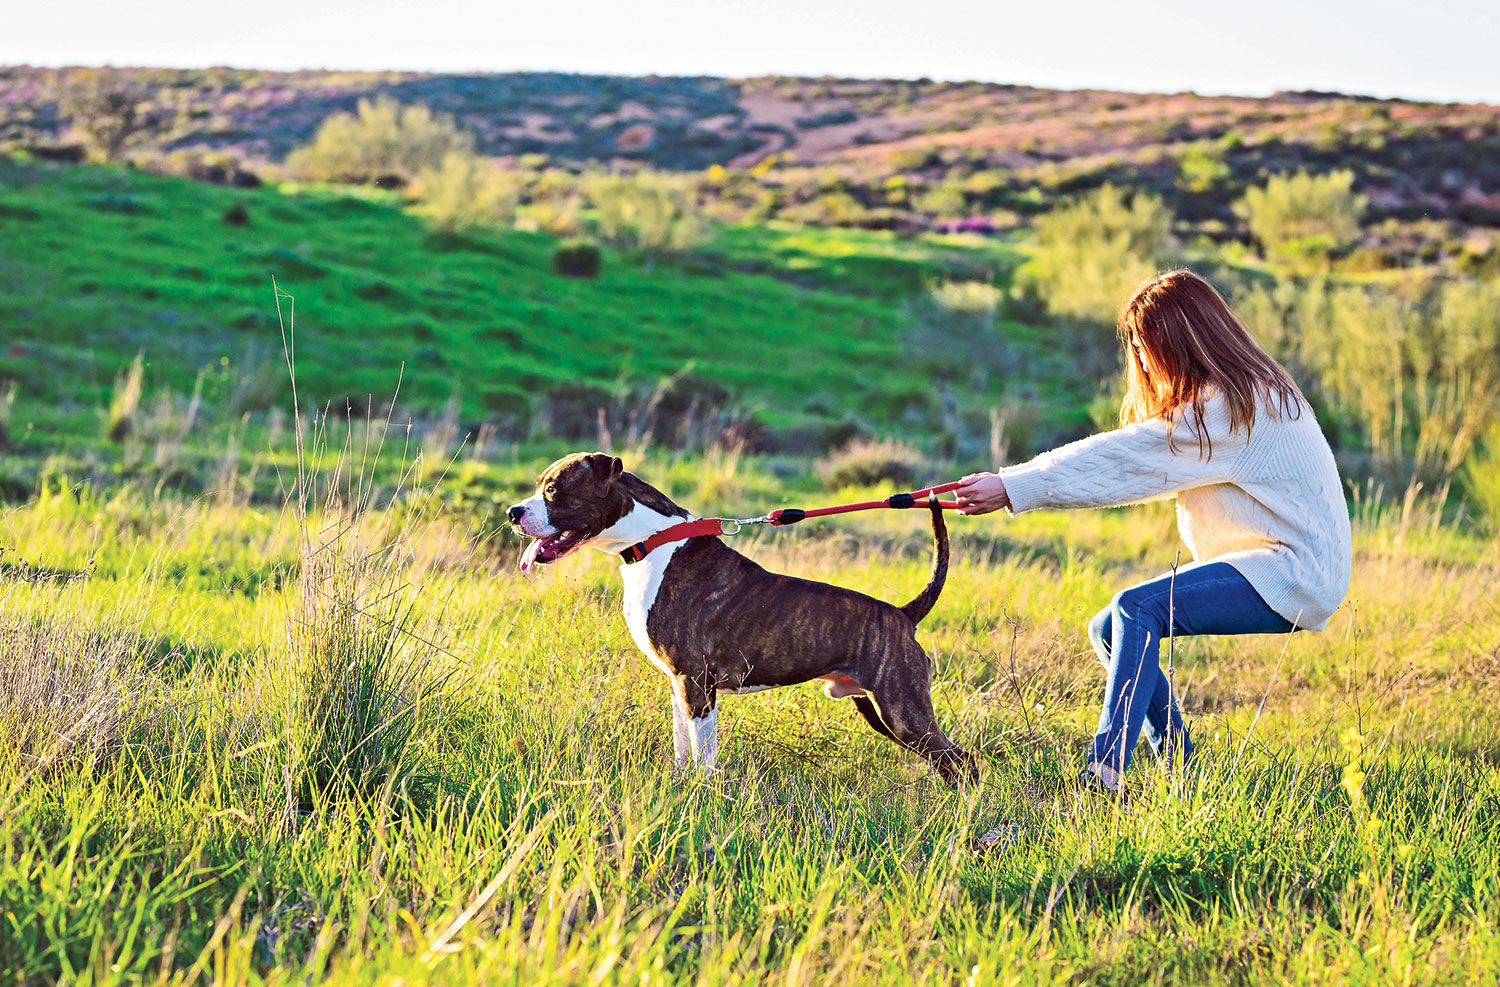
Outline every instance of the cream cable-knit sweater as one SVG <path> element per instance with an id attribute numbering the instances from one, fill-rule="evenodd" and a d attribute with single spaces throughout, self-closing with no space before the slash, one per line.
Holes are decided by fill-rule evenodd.
<path id="1" fill-rule="evenodd" d="M 1321 631 L 1346 596 L 1351 574 L 1351 535 L 1349 519 L 1334 458 L 1311 410 L 1304 403 L 1299 417 L 1275 416 L 1263 405 L 1247 438 L 1244 428 L 1231 434 L 1227 402 L 1213 392 L 1205 400 L 1204 425 L 1212 443 L 1210 457 L 1204 458 L 1189 422 L 1180 418 L 1174 434 L 1176 453 L 1169 448 L 1167 421 L 1158 417 L 1061 446 L 1024 464 L 1000 470 L 1014 514 L 1033 509 L 1119 506 L 1177 495 L 1178 530 L 1197 561 L 1224 561 L 1240 572 L 1272 609 L 1299 627 Z"/>

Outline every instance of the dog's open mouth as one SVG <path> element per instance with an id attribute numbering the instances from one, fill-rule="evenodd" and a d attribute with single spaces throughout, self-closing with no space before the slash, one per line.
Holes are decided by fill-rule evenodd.
<path id="1" fill-rule="evenodd" d="M 590 538 L 589 533 L 584 528 L 535 538 L 527 545 L 520 562 L 520 571 L 525 572 L 530 571 L 533 566 L 552 563 L 578 548 Z"/>

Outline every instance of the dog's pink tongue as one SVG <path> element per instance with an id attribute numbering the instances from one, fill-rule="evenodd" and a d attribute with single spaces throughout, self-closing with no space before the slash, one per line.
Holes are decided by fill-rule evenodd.
<path id="1" fill-rule="evenodd" d="M 529 542 L 524 551 L 519 564 L 519 568 L 521 572 L 529 572 L 534 566 L 536 557 L 543 543 L 543 539 L 534 539 Z"/>

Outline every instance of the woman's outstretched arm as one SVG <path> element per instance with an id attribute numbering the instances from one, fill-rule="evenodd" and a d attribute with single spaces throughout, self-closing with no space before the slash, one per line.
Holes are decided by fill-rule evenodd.
<path id="1" fill-rule="evenodd" d="M 984 514 L 1006 506 L 1013 514 L 1040 507 L 1072 508 L 1119 506 L 1170 496 L 1183 490 L 1233 479 L 1245 449 L 1245 435 L 1231 432 L 1227 412 L 1220 401 L 1207 402 L 1202 428 L 1211 442 L 1212 455 L 1200 455 L 1200 441 L 1189 424 L 1180 422 L 1173 433 L 1164 419 L 1152 419 L 1076 441 L 1037 456 L 1029 462 L 1001 470 L 999 474 L 972 474 L 956 492 L 962 514 Z"/>

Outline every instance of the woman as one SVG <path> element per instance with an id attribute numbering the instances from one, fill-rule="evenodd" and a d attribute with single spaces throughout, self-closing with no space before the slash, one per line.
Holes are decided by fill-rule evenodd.
<path id="1" fill-rule="evenodd" d="M 1180 534 L 1196 561 L 1120 592 L 1088 624 L 1089 638 L 1108 672 L 1104 705 L 1082 780 L 1090 785 L 1117 792 L 1143 726 L 1156 753 L 1185 763 L 1193 753 L 1169 681 L 1159 665 L 1159 643 L 1171 627 L 1174 635 L 1286 633 L 1295 629 L 1322 630 L 1347 593 L 1351 564 L 1351 530 L 1334 458 L 1309 406 L 1285 370 L 1263 350 L 1210 283 L 1187 270 L 1175 270 L 1139 286 L 1120 315 L 1119 330 L 1127 358 L 1127 391 L 1120 413 L 1121 428 L 1065 445 L 1016 467 L 967 476 L 956 494 L 961 514 L 979 515 L 1007 507 L 1013 515 L 1032 509 L 1116 506 L 1176 496 Z"/>

